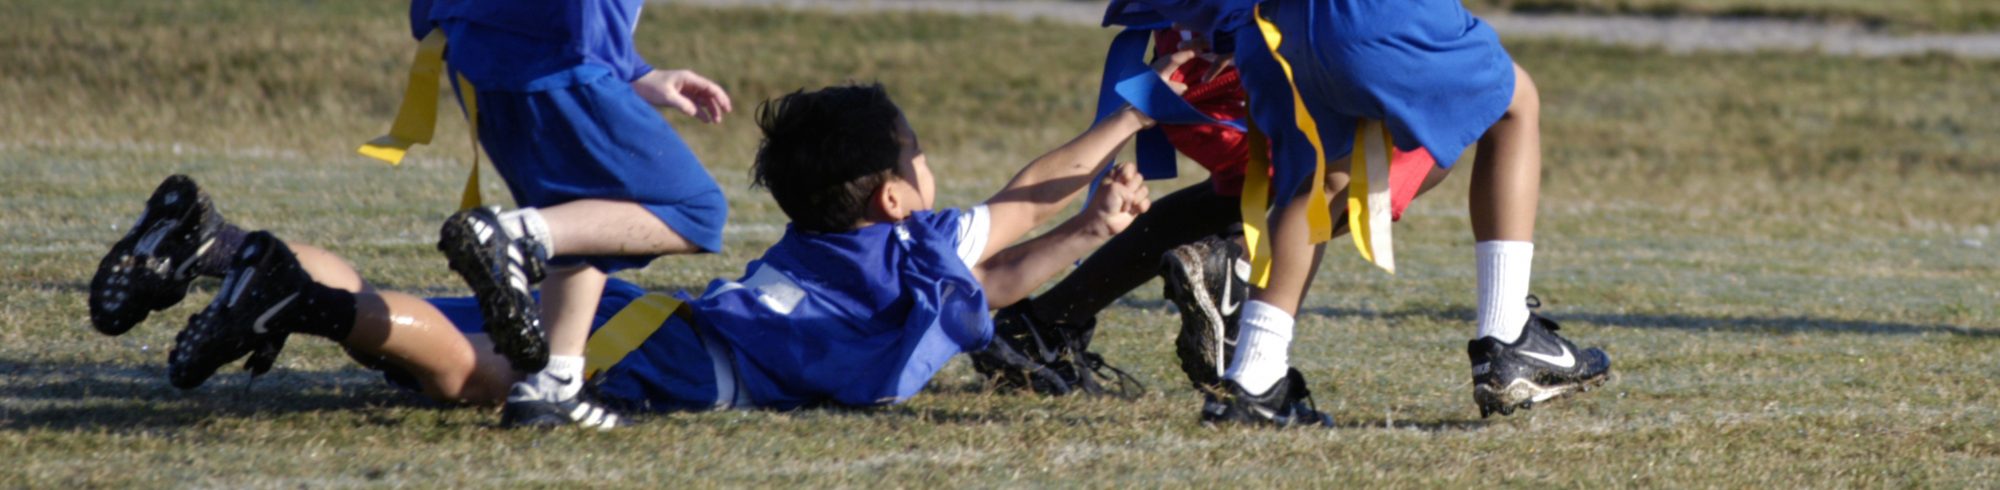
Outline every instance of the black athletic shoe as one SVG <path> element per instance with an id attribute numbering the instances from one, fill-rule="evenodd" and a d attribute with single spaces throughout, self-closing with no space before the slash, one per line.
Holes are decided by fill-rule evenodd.
<path id="1" fill-rule="evenodd" d="M 553 399 L 552 394 L 541 393 L 527 382 L 514 383 L 502 412 L 501 426 L 508 428 L 535 427 L 546 428 L 573 426 L 603 430 L 629 425 L 628 421 L 616 412 L 600 403 L 594 402 L 587 387 L 568 399 Z"/>
<path id="2" fill-rule="evenodd" d="M 1144 394 L 1144 386 L 1129 374 L 1104 362 L 1103 357 L 1087 349 L 1095 327 L 1094 321 L 1081 325 L 1053 325 L 1034 318 L 1029 300 L 1024 300 L 996 312 L 994 323 L 994 338 L 988 348 L 970 354 L 975 370 L 1003 389 L 1024 389 L 1040 394 L 1058 396 L 1080 393 L 1115 396 L 1127 400 Z"/>
<path id="3" fill-rule="evenodd" d="M 1251 395 L 1234 380 L 1223 380 L 1224 392 L 1206 395 L 1200 419 L 1204 424 L 1231 423 L 1285 427 L 1333 427 L 1332 417 L 1316 409 L 1302 374 L 1295 369 L 1289 369 L 1286 377 L 1262 395 Z"/>
<path id="4" fill-rule="evenodd" d="M 1242 245 L 1218 235 L 1172 249 L 1162 260 L 1161 274 L 1164 284 L 1164 294 L 1180 311 L 1182 326 L 1175 345 L 1182 370 L 1197 389 L 1217 389 L 1224 369 L 1233 356 L 1240 310 L 1248 295 L 1249 268 Z"/>
<path id="5" fill-rule="evenodd" d="M 253 375 L 261 374 L 270 368 L 288 333 L 271 329 L 265 324 L 298 298 L 310 279 L 286 245 L 265 232 L 256 232 L 246 238 L 220 288 L 207 308 L 191 317 L 188 326 L 178 334 L 170 355 L 168 374 L 172 385 L 181 389 L 192 389 L 201 385 L 222 366 L 248 355 L 252 358 L 246 365 Z"/>
<path id="6" fill-rule="evenodd" d="M 124 237 L 117 241 L 103 258 L 91 282 L 88 303 L 92 326 L 105 335 L 121 335 L 146 318 L 151 312 L 171 307 L 183 299 L 190 283 L 197 275 L 195 264 L 212 243 L 224 221 L 214 210 L 209 199 L 190 177 L 174 174 L 157 186 L 137 221 Z"/>
<path id="7" fill-rule="evenodd" d="M 549 357 L 548 344 L 541 325 L 538 305 L 531 294 L 531 287 L 544 278 L 544 253 L 531 242 L 508 234 L 500 222 L 496 210 L 489 208 L 476 208 L 454 214 L 443 225 L 438 249 L 448 257 L 451 267 L 473 290 L 484 315 L 485 329 L 493 343 L 495 352 L 507 358 L 515 370 L 521 372 L 537 372 L 545 367 Z"/>
<path id="8" fill-rule="evenodd" d="M 1589 390 L 1604 383 L 1610 371 L 1610 357 L 1599 348 L 1580 349 L 1554 332 L 1560 328 L 1555 322 L 1531 312 L 1520 336 L 1510 345 L 1488 336 L 1469 341 L 1467 348 L 1473 376 L 1473 398 L 1483 418 L 1494 413 L 1509 415 L 1517 408 L 1526 408 L 1571 393 Z M 1529 296 L 1530 308 L 1539 307 L 1539 299 Z"/>

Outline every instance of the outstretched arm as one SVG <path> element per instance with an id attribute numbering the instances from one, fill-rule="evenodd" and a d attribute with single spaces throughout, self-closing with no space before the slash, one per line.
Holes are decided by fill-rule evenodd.
<path id="1" fill-rule="evenodd" d="M 1105 180 L 1084 212 L 1064 222 L 1046 234 L 994 253 L 972 269 L 985 290 L 990 308 L 1000 308 L 1023 299 L 1043 283 L 1123 230 L 1139 215 L 1150 207 L 1149 191 L 1134 165 L 1128 163 L 1117 166 Z"/>
<path id="2" fill-rule="evenodd" d="M 1018 173 L 1006 186 L 985 202 L 992 217 L 984 261 L 1063 209 L 1088 183 L 1130 137 L 1153 124 L 1153 120 L 1137 110 L 1128 106 L 1103 119 L 1081 135 L 1035 160 Z M 1196 55 L 1194 51 L 1182 51 L 1161 58 L 1152 66 L 1164 79 Z M 1186 86 L 1169 81 L 1169 85 L 1177 91 L 1184 90 Z"/>

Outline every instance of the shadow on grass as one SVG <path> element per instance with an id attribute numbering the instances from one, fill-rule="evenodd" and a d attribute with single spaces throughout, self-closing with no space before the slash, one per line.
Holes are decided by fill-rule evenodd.
<path id="1" fill-rule="evenodd" d="M 1930 324 L 1820 318 L 1799 315 L 1710 317 L 1674 314 L 1615 314 L 1580 312 L 1544 312 L 1548 317 L 1560 323 L 1572 322 L 1623 328 L 1676 330 L 1698 332 L 1799 333 L 1834 333 L 1876 335 L 1951 335 L 1982 338 L 2000 338 L 2000 329 L 1980 329 L 1963 326 L 1937 323 Z M 1371 310 L 1316 307 L 1302 309 L 1302 314 L 1335 317 L 1364 317 L 1388 320 L 1421 319 L 1442 323 L 1457 322 L 1469 325 L 1474 321 L 1474 309 L 1460 307 L 1440 309 L 1411 309 L 1381 312 Z"/>
<path id="2" fill-rule="evenodd" d="M 246 374 L 227 368 L 198 389 L 183 391 L 168 385 L 163 366 L 138 367 L 103 363 L 35 363 L 0 359 L 0 386 L 5 386 L 6 396 L 0 399 L 0 429 L 87 430 L 127 431 L 189 427 L 220 418 L 237 418 L 328 411 L 355 410 L 388 406 L 442 407 L 386 385 L 376 373 L 354 369 L 329 373 L 276 370 L 253 381 Z M 385 426 L 399 423 L 393 418 L 375 420 Z"/>

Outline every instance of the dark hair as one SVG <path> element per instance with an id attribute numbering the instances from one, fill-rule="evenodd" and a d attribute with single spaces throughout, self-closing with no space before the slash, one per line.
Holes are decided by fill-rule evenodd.
<path id="1" fill-rule="evenodd" d="M 752 171 L 753 185 L 767 188 L 796 228 L 817 232 L 848 231 L 865 218 L 868 200 L 883 183 L 895 175 L 901 148 L 896 139 L 896 120 L 902 114 L 879 84 L 834 86 L 811 92 L 801 90 L 761 104 L 757 120 L 763 136 Z"/>

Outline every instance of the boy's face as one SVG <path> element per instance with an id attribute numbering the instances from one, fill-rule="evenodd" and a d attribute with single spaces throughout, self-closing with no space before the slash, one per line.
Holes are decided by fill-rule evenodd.
<path id="1" fill-rule="evenodd" d="M 899 115 L 896 121 L 896 129 L 895 138 L 900 149 L 898 160 L 897 174 L 906 185 L 891 185 L 891 192 L 904 192 L 907 202 L 921 203 L 921 210 L 933 209 L 935 196 L 934 180 L 917 137 L 906 118 Z"/>

